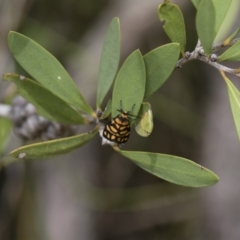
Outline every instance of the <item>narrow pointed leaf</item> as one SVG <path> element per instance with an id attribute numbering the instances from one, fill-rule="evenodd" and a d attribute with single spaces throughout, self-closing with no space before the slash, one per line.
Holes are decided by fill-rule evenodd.
<path id="1" fill-rule="evenodd" d="M 199 4 L 197 9 L 196 24 L 197 32 L 202 45 L 206 54 L 210 54 L 212 49 L 212 45 L 214 40 L 216 36 L 215 28 L 216 20 L 216 14 L 214 5 L 212 1 L 213 0 L 202 0 Z"/>
<path id="2" fill-rule="evenodd" d="M 35 79 L 42 85 L 69 104 L 79 110 L 89 114 L 95 117 L 95 113 L 87 103 L 77 88 L 77 87 L 67 72 L 55 57 L 38 44 L 31 39 L 21 34 L 14 32 L 10 32 L 8 36 L 8 42 L 10 50 L 18 63 Z"/>
<path id="3" fill-rule="evenodd" d="M 220 31 L 227 14 L 230 7 L 232 3 L 232 0 L 212 0 L 215 8 L 216 17 L 215 26 L 215 34 L 218 35 L 219 31 Z M 226 31 L 229 27 L 225 30 Z"/>
<path id="4" fill-rule="evenodd" d="M 224 40 L 222 45 L 224 46 L 228 46 L 231 41 L 237 36 L 240 30 L 240 28 L 236 28 L 238 29 L 226 39 Z"/>
<path id="5" fill-rule="evenodd" d="M 38 114 L 43 116 L 50 120 L 56 121 L 61 123 L 70 124 L 76 124 L 87 123 L 86 119 L 85 119 L 76 111 L 64 101 L 55 95 L 47 89 L 36 82 L 28 78 L 26 78 L 17 74 L 5 74 L 3 77 L 4 80 L 13 82 L 16 84 L 18 91 L 27 101 L 31 103 L 36 107 Z"/>
<path id="6" fill-rule="evenodd" d="M 240 141 L 240 93 L 239 91 L 233 84 L 225 75 L 222 71 L 221 74 L 223 77 L 227 85 L 229 98 L 232 112 L 235 124 L 237 131 L 237 133 Z"/>
<path id="7" fill-rule="evenodd" d="M 118 69 L 120 57 L 120 45 L 121 41 L 120 30 L 119 20 L 118 18 L 114 18 L 110 24 L 107 35 L 105 39 L 103 48 L 101 56 L 99 72 L 98 76 L 97 95 L 97 109 L 100 109 L 104 99 L 110 88 L 115 78 Z"/>
<path id="8" fill-rule="evenodd" d="M 219 31 L 226 16 L 230 6 L 232 2 L 232 0 L 202 0 L 199 4 L 197 10 L 196 25 L 199 38 L 206 54 L 210 54 L 211 52 L 213 43 L 215 38 Z"/>
<path id="9" fill-rule="evenodd" d="M 159 17 L 160 21 L 165 21 L 165 25 L 163 27 L 166 33 L 171 40 L 173 42 L 178 43 L 180 44 L 180 48 L 182 55 L 184 55 L 186 42 L 186 33 L 184 19 L 181 11 L 179 7 L 176 5 L 169 2 L 165 2 L 167 3 L 160 4 L 158 10 Z"/>
<path id="10" fill-rule="evenodd" d="M 153 127 L 153 118 L 152 111 L 150 103 L 144 102 L 143 101 L 141 108 L 139 112 L 138 117 L 135 122 L 135 129 L 138 134 L 143 137 L 147 137 L 151 134 Z"/>
<path id="11" fill-rule="evenodd" d="M 133 110 L 132 114 L 137 116 L 139 110 L 144 97 L 145 90 L 146 76 L 145 67 L 144 63 L 143 58 L 139 50 L 136 50 L 126 59 L 118 73 L 114 86 L 112 100 L 112 117 L 116 116 L 120 113 L 116 110 L 121 107 L 119 102 L 122 102 L 122 107 L 124 111 L 131 111 Z"/>
<path id="12" fill-rule="evenodd" d="M 130 159 L 141 168 L 154 175 L 165 180 L 179 185 L 191 187 L 204 187 L 212 185 L 218 182 L 219 179 L 218 176 L 211 171 L 197 164 L 192 161 L 179 157 L 170 155 L 155 153 L 144 152 L 126 151 L 119 151 L 121 154 Z"/>
<path id="13" fill-rule="evenodd" d="M 175 43 L 170 43 L 172 44 L 167 44 L 157 48 L 148 53 L 144 56 L 144 60 L 146 69 L 146 84 L 145 97 L 149 96 L 163 85 L 175 68 L 179 57 L 180 49 L 179 44 Z"/>
<path id="14" fill-rule="evenodd" d="M 15 158 L 18 158 L 19 160 L 24 159 L 36 159 L 53 157 L 54 156 L 67 153 L 74 149 L 78 148 L 87 143 L 95 136 L 98 131 L 97 127 L 93 131 L 71 137 L 64 138 L 38 143 L 33 144 L 24 146 L 17 149 L 11 152 L 10 155 Z"/>
<path id="15" fill-rule="evenodd" d="M 222 54 L 218 57 L 218 61 L 240 61 L 240 41 L 237 41 L 235 44 L 230 47 Z"/>

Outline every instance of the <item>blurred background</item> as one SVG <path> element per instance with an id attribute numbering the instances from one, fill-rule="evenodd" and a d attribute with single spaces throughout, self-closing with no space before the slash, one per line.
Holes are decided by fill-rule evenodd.
<path id="1" fill-rule="evenodd" d="M 117 154 L 108 146 L 102 147 L 99 135 L 85 146 L 68 154 L 53 159 L 17 163 L 0 170 L 0 240 L 76 240 L 130 240 L 185 239 L 198 240 L 203 239 L 240 240 L 240 191 L 238 187 L 240 179 L 240 153 L 239 142 L 232 117 L 226 86 L 217 70 L 201 62 L 192 61 L 175 71 L 160 90 L 148 99 L 152 106 L 154 117 L 154 131 L 148 138 L 139 137 L 133 130 L 129 141 L 123 149 L 157 152 L 176 155 L 190 159 L 214 171 L 220 178 L 220 182 L 211 187 L 200 189 L 187 188 L 169 183 L 155 177 L 136 166 L 129 160 Z M 170 42 L 162 28 L 163 23 L 158 20 L 157 8 L 161 1 L 157 0 L 67 0 L 0 0 L 0 74 L 15 72 L 25 74 L 15 63 L 8 49 L 7 42 L 7 35 L 10 30 L 17 31 L 35 40 L 54 55 L 68 71 L 91 106 L 95 107 L 97 79 L 100 57 L 104 39 L 110 22 L 115 15 L 120 18 L 122 40 L 121 63 L 133 51 L 139 48 L 143 55 L 157 47 Z M 175 1 L 183 11 L 187 32 L 187 50 L 192 51 L 196 45 L 197 37 L 195 27 L 195 10 L 190 1 Z M 235 0 L 231 11 L 232 28 L 225 28 L 230 33 L 239 26 L 239 2 Z M 3 155 L 23 144 L 12 132 Z M 10 83 L 0 81 L 0 99 L 4 98 Z M 236 86 L 240 87 L 239 79 L 229 76 Z M 240 67 L 236 64 L 231 67 Z"/>

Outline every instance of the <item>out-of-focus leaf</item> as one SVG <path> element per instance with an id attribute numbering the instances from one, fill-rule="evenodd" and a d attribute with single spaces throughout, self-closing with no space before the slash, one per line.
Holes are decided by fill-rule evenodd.
<path id="1" fill-rule="evenodd" d="M 240 61 L 240 41 L 237 41 L 235 44 L 230 47 L 218 57 L 218 61 Z"/>
<path id="2" fill-rule="evenodd" d="M 136 164 L 143 169 L 156 176 L 165 180 L 179 185 L 191 187 L 204 187 L 212 185 L 218 182 L 219 179 L 218 176 L 211 171 L 197 164 L 192 161 L 179 157 L 170 155 L 156 153 L 144 152 L 126 151 L 122 151 L 118 150 L 121 154 L 130 159 Z"/>
<path id="3" fill-rule="evenodd" d="M 197 10 L 196 25 L 199 38 L 206 54 L 210 54 L 211 52 L 213 43 L 216 36 L 217 35 L 226 15 L 232 2 L 232 0 L 202 0 L 199 4 Z"/>
<path id="4" fill-rule="evenodd" d="M 112 100 L 110 99 L 107 104 L 107 105 L 104 110 L 102 116 L 101 115 L 100 119 L 104 119 L 108 117 L 111 113 L 112 107 Z"/>
<path id="5" fill-rule="evenodd" d="M 139 50 L 136 50 L 126 59 L 118 73 L 114 86 L 112 100 L 112 117 L 116 116 L 120 113 L 116 110 L 122 107 L 125 112 L 133 110 L 132 114 L 136 116 L 138 113 L 142 103 L 144 96 L 145 90 L 146 76 L 145 67 L 144 63 L 143 58 Z M 120 104 L 122 101 L 122 106 Z"/>
<path id="6" fill-rule="evenodd" d="M 10 32 L 8 36 L 8 41 L 9 47 L 14 57 L 19 64 L 35 79 L 42 85 L 69 104 L 79 110 L 89 114 L 95 117 L 95 113 L 92 109 L 87 103 L 77 88 L 75 84 L 67 72 L 55 57 L 38 44 L 31 39 L 21 34 L 14 32 Z"/>
<path id="7" fill-rule="evenodd" d="M 136 119 L 135 124 L 135 129 L 138 134 L 143 137 L 147 137 L 151 134 L 153 127 L 153 118 L 152 111 L 150 103 L 144 102 L 142 105 L 138 115 L 140 117 Z"/>
<path id="8" fill-rule="evenodd" d="M 225 81 L 227 85 L 229 98 L 232 112 L 235 124 L 237 131 L 237 133 L 240 141 L 240 93 L 236 87 L 233 84 L 225 75 L 223 72 L 220 72 Z"/>
<path id="9" fill-rule="evenodd" d="M 156 110 L 153 117 L 161 121 L 168 126 L 181 134 L 188 137 L 189 138 L 194 139 L 198 139 L 202 128 L 202 120 L 197 114 L 190 110 L 186 107 L 182 105 L 177 101 L 167 97 L 161 94 L 154 94 L 151 98 L 150 100 L 152 104 L 153 109 L 157 109 Z"/>
<path id="10" fill-rule="evenodd" d="M 47 89 L 36 82 L 28 78 L 26 78 L 17 74 L 5 74 L 3 77 L 4 80 L 14 82 L 17 86 L 19 92 L 27 101 L 31 103 L 36 107 L 38 114 L 43 116 L 51 120 L 67 124 L 78 124 L 88 122 L 80 114 L 67 104 L 66 102 L 59 98 Z"/>
<path id="11" fill-rule="evenodd" d="M 121 41 L 120 30 L 119 20 L 118 18 L 114 18 L 110 24 L 107 35 L 105 39 L 101 57 L 99 72 L 98 77 L 97 98 L 97 109 L 101 108 L 102 103 L 113 82 L 117 72 L 119 63 L 120 55 L 120 45 Z"/>
<path id="12" fill-rule="evenodd" d="M 235 31 L 234 32 L 234 33 L 230 35 L 227 39 L 224 40 L 222 45 L 225 46 L 227 46 L 238 34 L 240 30 L 240 28 L 239 28 Z"/>
<path id="13" fill-rule="evenodd" d="M 196 9 L 197 9 L 199 4 L 201 0 L 191 0 Z"/>
<path id="14" fill-rule="evenodd" d="M 173 184 L 161 184 L 163 183 L 146 184 L 134 187 L 125 187 L 121 188 L 115 187 L 100 187 L 92 184 L 85 179 L 81 177 L 83 175 L 79 175 L 77 179 L 78 184 L 74 190 L 74 192 L 82 194 L 76 194 L 78 198 L 77 201 L 82 205 L 92 210 L 99 211 L 112 211 L 116 212 L 123 211 L 133 211 L 137 212 L 144 210 L 149 210 L 155 208 L 162 208 L 175 217 L 175 213 L 171 210 L 174 205 L 181 203 L 185 203 L 192 201 L 197 201 L 199 197 L 197 191 L 191 191 L 191 189 L 185 187 L 177 186 Z M 121 204 L 115 200 L 117 199 L 121 199 Z M 186 210 L 188 207 L 186 203 L 186 205 Z"/>
<path id="15" fill-rule="evenodd" d="M 148 53 L 144 56 L 144 60 L 146 68 L 146 84 L 145 97 L 149 96 L 155 91 L 162 86 L 167 79 L 170 75 L 176 66 L 178 59 L 180 51 L 180 49 L 179 44 L 175 43 L 170 43 L 172 44 L 167 44 L 157 48 Z"/>
<path id="16" fill-rule="evenodd" d="M 11 152 L 10 155 L 15 158 L 18 158 L 19 160 L 24 159 L 36 159 L 52 157 L 58 155 L 67 153 L 74 149 L 78 148 L 87 143 L 95 136 L 98 131 L 98 128 L 95 128 L 93 131 L 71 137 L 64 138 L 38 143 L 33 144 L 24 146 L 17 149 Z"/>
<path id="17" fill-rule="evenodd" d="M 158 12 L 160 21 L 165 21 L 165 25 L 163 27 L 166 33 L 173 43 L 174 42 L 179 43 L 180 45 L 180 49 L 183 56 L 185 52 L 186 39 L 186 35 L 184 19 L 181 11 L 179 7 L 176 5 L 169 2 L 165 2 L 165 3 L 159 5 Z"/>
<path id="18" fill-rule="evenodd" d="M 1 118 L 0 116 L 0 156 L 1 156 L 5 148 L 8 138 L 9 137 L 12 126 L 12 124 L 10 120 L 6 118 Z"/>

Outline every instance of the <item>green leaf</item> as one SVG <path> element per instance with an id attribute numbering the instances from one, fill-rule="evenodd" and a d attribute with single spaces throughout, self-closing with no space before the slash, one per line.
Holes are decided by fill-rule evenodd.
<path id="1" fill-rule="evenodd" d="M 220 72 L 225 81 L 227 85 L 229 98 L 232 112 L 235 124 L 237 131 L 237 133 L 240 141 L 240 93 L 236 87 L 233 84 L 225 75 L 223 72 Z"/>
<path id="2" fill-rule="evenodd" d="M 180 45 L 180 49 L 183 56 L 185 52 L 186 39 L 186 35 L 184 19 L 181 11 L 179 7 L 176 5 L 169 2 L 165 2 L 167 3 L 160 4 L 158 8 L 158 12 L 160 21 L 165 21 L 165 25 L 163 27 L 166 33 L 173 43 L 174 42 L 179 43 Z"/>
<path id="3" fill-rule="evenodd" d="M 215 27 L 216 21 L 216 14 L 214 5 L 212 1 L 213 0 L 202 0 L 199 4 L 197 9 L 196 24 L 197 32 L 202 45 L 206 54 L 210 54 L 212 49 L 212 45 L 215 37 L 216 37 Z"/>
<path id="4" fill-rule="evenodd" d="M 220 55 L 217 60 L 220 61 L 240 61 L 240 41 L 237 41 L 237 42 Z"/>
<path id="5" fill-rule="evenodd" d="M 228 11 L 230 6 L 232 2 L 232 0 L 202 0 L 199 4 L 197 10 L 196 25 L 199 38 L 206 54 L 210 54 L 212 49 L 213 42 L 216 37 Z"/>
<path id="6" fill-rule="evenodd" d="M 129 111 L 133 110 L 132 114 L 137 116 L 142 103 L 145 91 L 146 76 L 145 67 L 144 63 L 143 58 L 139 50 L 136 50 L 126 59 L 118 73 L 114 86 L 112 100 L 112 117 L 116 116 L 120 113 L 116 110 L 121 107 L 120 104 L 122 101 L 122 107 L 124 111 Z"/>
<path id="7" fill-rule="evenodd" d="M 118 69 L 120 57 L 120 47 L 121 42 L 120 29 L 119 19 L 118 18 L 114 18 L 110 24 L 107 35 L 105 39 L 101 57 L 99 72 L 98 76 L 97 97 L 97 109 L 100 109 L 104 99 L 110 88 L 115 78 Z"/>
<path id="8" fill-rule="evenodd" d="M 8 41 L 9 47 L 14 57 L 19 64 L 35 79 L 42 85 L 69 104 L 79 110 L 89 114 L 95 117 L 95 113 L 87 103 L 77 88 L 75 84 L 67 72 L 54 56 L 52 55 L 42 47 L 31 39 L 21 34 L 14 32 L 10 32 L 8 36 Z"/>
<path id="9" fill-rule="evenodd" d="M 191 0 L 196 9 L 197 9 L 199 4 L 201 0 Z"/>
<path id="10" fill-rule="evenodd" d="M 144 56 L 144 60 L 146 69 L 146 84 L 145 97 L 149 96 L 155 91 L 163 85 L 170 75 L 175 68 L 177 63 L 180 51 L 180 49 L 179 44 L 175 43 L 170 43 L 172 44 L 167 44 L 157 48 L 148 53 Z"/>
<path id="11" fill-rule="evenodd" d="M 216 17 L 215 26 L 215 34 L 217 35 L 225 19 L 229 9 L 232 3 L 232 0 L 212 0 L 215 8 Z"/>
<path id="12" fill-rule="evenodd" d="M 215 184 L 219 180 L 218 176 L 211 171 L 189 160 L 179 157 L 170 155 L 155 153 L 144 152 L 126 151 L 122 151 L 118 150 L 121 154 L 130 159 L 136 164 L 143 169 L 152 174 L 165 180 L 179 185 L 191 187 L 204 187 L 209 186 Z"/>
<path id="13" fill-rule="evenodd" d="M 151 134 L 153 127 L 153 118 L 152 111 L 150 103 L 144 102 L 143 102 L 140 110 L 138 116 L 140 117 L 136 119 L 135 123 L 135 127 L 136 131 L 139 135 L 143 137 L 147 137 Z"/>
<path id="14" fill-rule="evenodd" d="M 86 119 L 84 119 L 76 110 L 71 107 L 64 101 L 56 96 L 51 92 L 47 89 L 36 82 L 28 78 L 26 78 L 17 74 L 5 74 L 3 77 L 4 80 L 14 82 L 17 86 L 19 92 L 27 101 L 31 103 L 36 107 L 38 114 L 43 116 L 48 119 L 62 123 L 69 124 L 74 124 L 87 123 Z"/>
<path id="15" fill-rule="evenodd" d="M 223 41 L 222 45 L 224 46 L 228 46 L 231 41 L 237 36 L 240 30 L 240 28 L 236 28 L 238 29 L 226 39 Z"/>
<path id="16" fill-rule="evenodd" d="M 0 156 L 1 156 L 5 148 L 8 138 L 10 135 L 10 134 L 12 127 L 12 123 L 9 119 L 5 118 L 0 118 Z"/>
<path id="17" fill-rule="evenodd" d="M 54 140 L 43 142 L 33 144 L 21 147 L 11 152 L 10 155 L 15 158 L 18 158 L 19 160 L 24 159 L 32 159 L 47 158 L 52 157 L 58 155 L 67 153 L 74 149 L 78 148 L 87 143 L 95 136 L 98 131 L 98 128 L 95 128 L 94 130 L 88 133 L 86 133 L 70 137 Z"/>
<path id="18" fill-rule="evenodd" d="M 104 110 L 101 117 L 100 118 L 100 119 L 104 119 L 108 117 L 111 113 L 112 105 L 112 100 L 110 99 L 107 104 L 107 105 Z"/>

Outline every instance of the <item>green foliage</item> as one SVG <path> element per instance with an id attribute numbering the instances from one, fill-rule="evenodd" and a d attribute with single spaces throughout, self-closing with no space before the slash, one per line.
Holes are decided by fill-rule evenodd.
<path id="1" fill-rule="evenodd" d="M 228 38 L 223 41 L 223 46 L 228 46 L 231 41 L 237 36 L 240 30 L 240 28 L 239 28 L 235 31 L 233 31 L 235 32 L 228 37 Z"/>
<path id="2" fill-rule="evenodd" d="M 199 4 L 198 2 L 197 13 L 196 22 L 197 32 L 202 45 L 206 54 L 210 54 L 212 50 L 212 46 L 215 38 L 221 26 L 226 15 L 231 4 L 232 0 L 202 0 Z"/>
<path id="3" fill-rule="evenodd" d="M 147 137 L 153 130 L 153 115 L 158 116 L 159 112 L 153 113 L 149 102 L 145 102 L 145 98 L 149 97 L 163 85 L 177 66 L 181 66 L 179 62 L 193 59 L 192 54 L 185 54 L 186 38 L 186 33 L 183 15 L 178 6 L 167 0 L 158 7 L 158 15 L 161 21 L 165 21 L 164 30 L 173 43 L 166 44 L 152 50 L 143 57 L 140 51 L 136 50 L 129 54 L 118 72 L 121 40 L 119 18 L 114 18 L 111 22 L 104 42 L 99 69 L 96 97 L 96 113 L 86 101 L 65 69 L 52 55 L 31 39 L 21 34 L 10 31 L 8 41 L 9 47 L 14 57 L 18 62 L 34 80 L 14 74 L 4 74 L 4 80 L 14 82 L 17 86 L 19 93 L 36 107 L 39 114 L 44 116 L 48 119 L 68 124 L 88 124 L 93 123 L 97 125 L 93 131 L 70 137 L 23 146 L 11 152 L 11 158 L 5 158 L 1 166 L 24 159 L 32 159 L 45 158 L 66 153 L 83 145 L 90 141 L 99 131 L 100 135 L 106 119 L 109 115 L 113 118 L 119 114 L 118 109 L 131 112 L 130 117 L 135 116 L 135 130 L 140 136 Z M 131 160 L 140 167 L 150 173 L 167 181 L 184 186 L 195 187 L 203 187 L 215 184 L 219 179 L 213 172 L 189 160 L 179 157 L 158 153 L 127 151 L 121 151 L 116 143 L 112 143 L 114 150 Z M 198 56 L 200 60 L 204 60 L 208 63 L 215 60 L 209 57 L 213 50 L 218 49 L 213 44 L 230 6 L 233 0 L 191 0 L 197 10 L 196 21 L 196 29 L 200 40 L 196 49 L 200 49 L 199 53 L 194 52 L 194 56 Z M 161 111 L 163 121 L 168 121 L 166 117 L 171 111 L 178 112 L 179 118 L 171 120 L 171 125 L 175 126 L 176 121 L 185 124 L 197 122 L 196 118 L 176 104 L 175 108 L 165 112 L 168 101 L 163 97 L 158 97 L 158 111 Z M 222 72 L 227 85 L 232 111 L 238 134 L 240 139 L 240 95 L 238 90 Z M 231 42 L 237 36 L 239 28 L 223 42 L 221 46 L 229 47 L 217 60 L 240 61 L 239 41 L 231 47 Z M 0 131 L 0 154 L 4 145 L 2 143 L 8 134 Z M 195 136 L 195 126 L 189 128 L 187 136 Z M 105 99 L 112 85 L 113 89 L 111 99 Z M 1 126 L 8 126 L 9 122 L 5 123 L 0 119 Z M 104 100 L 108 101 L 107 106 L 103 107 Z M 178 60 L 181 51 L 183 58 Z M 188 116 L 188 121 L 183 116 Z"/>
<path id="4" fill-rule="evenodd" d="M 240 41 L 237 41 L 236 43 L 226 50 L 223 54 L 218 57 L 218 61 L 220 62 L 221 61 L 240 61 Z"/>
<path id="5" fill-rule="evenodd" d="M 75 84 L 67 72 L 54 56 L 53 56 L 47 51 L 38 44 L 31 39 L 21 34 L 14 32 L 10 32 L 8 37 L 8 41 L 9 47 L 13 55 L 16 60 L 33 78 L 50 91 L 70 105 L 74 107 L 79 110 L 94 116 L 95 114 L 91 108 L 86 102 L 77 88 Z"/>
<path id="6" fill-rule="evenodd" d="M 165 21 L 165 25 L 163 27 L 166 33 L 173 43 L 174 42 L 179 43 L 180 45 L 180 49 L 183 56 L 184 56 L 185 51 L 186 39 L 186 35 L 184 19 L 181 11 L 178 6 L 169 2 L 166 2 L 162 4 L 158 7 L 159 18 L 161 21 Z"/>
<path id="7" fill-rule="evenodd" d="M 120 45 L 121 41 L 120 30 L 120 25 L 119 20 L 118 18 L 114 18 L 110 24 L 109 28 L 104 44 L 101 57 L 99 72 L 97 86 L 97 108 L 98 110 L 101 106 L 103 101 L 111 86 L 113 82 L 118 69 L 119 62 L 120 56 Z"/>
<path id="8" fill-rule="evenodd" d="M 206 54 L 210 54 L 212 49 L 212 45 L 215 37 L 216 36 L 215 29 L 215 19 L 216 19 L 215 15 L 215 11 L 213 3 L 211 0 L 202 0 L 199 4 L 197 9 L 196 24 L 197 32 L 202 45 Z"/>
<path id="9" fill-rule="evenodd" d="M 175 43 L 171 43 L 173 44 L 167 44 L 157 48 L 151 51 L 144 56 L 144 60 L 146 69 L 146 80 L 145 97 L 147 97 L 160 88 L 168 78 L 173 71 L 176 66 L 180 52 L 180 49 L 179 44 Z"/>
<path id="10" fill-rule="evenodd" d="M 12 127 L 12 124 L 10 120 L 5 118 L 0 118 L 0 157 L 4 151 L 6 143 L 7 143 L 7 140 Z"/>
<path id="11" fill-rule="evenodd" d="M 234 120 L 237 131 L 237 133 L 240 141 L 240 93 L 239 91 L 225 75 L 223 72 L 221 72 L 222 76 L 224 79 L 227 85 L 229 98 L 231 107 Z"/>
<path id="12" fill-rule="evenodd" d="M 90 141 L 96 134 L 98 131 L 97 127 L 94 130 L 88 133 L 86 133 L 70 137 L 54 140 L 37 143 L 21 147 L 11 152 L 10 155 L 15 158 L 22 159 L 36 159 L 53 157 L 54 156 L 67 153 L 74 149 L 78 148 L 84 145 Z"/>
<path id="13" fill-rule="evenodd" d="M 189 160 L 175 156 L 156 153 L 143 152 L 127 151 L 118 151 L 123 155 L 131 160 L 140 167 L 154 175 L 159 177 L 170 182 L 184 186 L 193 187 L 203 187 L 212 185 L 216 183 L 219 179 L 214 173 L 207 169 Z"/>
<path id="14" fill-rule="evenodd" d="M 214 5 L 215 13 L 215 34 L 217 35 L 220 29 L 227 14 L 231 4 L 232 4 L 232 0 L 212 0 Z"/>
<path id="15" fill-rule="evenodd" d="M 138 134 L 143 137 L 146 137 L 150 135 L 153 129 L 153 115 L 150 103 L 144 102 L 143 101 L 141 108 L 139 112 L 139 118 L 136 119 L 135 124 L 135 129 Z"/>
<path id="16" fill-rule="evenodd" d="M 137 116 L 141 106 L 144 97 L 145 91 L 146 78 L 145 67 L 144 63 L 143 58 L 139 50 L 136 50 L 126 59 L 119 71 L 114 85 L 112 100 L 112 117 L 116 116 L 120 113 L 116 110 L 122 107 L 124 111 L 134 111 L 130 114 Z M 121 104 L 122 102 L 122 106 L 120 106 Z"/>
<path id="17" fill-rule="evenodd" d="M 110 116 L 112 108 L 112 101 L 110 98 L 109 100 L 106 107 L 105 108 L 100 118 L 101 119 L 105 119 Z"/>
<path id="18" fill-rule="evenodd" d="M 197 9 L 199 4 L 201 1 L 202 0 L 191 0 L 196 9 Z"/>
<path id="19" fill-rule="evenodd" d="M 24 77 L 17 74 L 6 74 L 3 76 L 3 80 L 14 82 L 17 86 L 17 89 L 22 96 L 29 102 L 33 104 L 36 107 L 38 114 L 43 116 L 51 120 L 56 121 L 67 124 L 78 124 L 87 123 L 86 119 L 85 119 L 74 109 L 70 106 L 63 100 L 55 95 L 47 89 L 35 81 Z"/>

